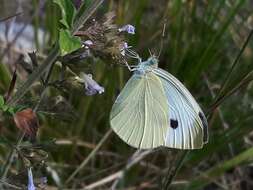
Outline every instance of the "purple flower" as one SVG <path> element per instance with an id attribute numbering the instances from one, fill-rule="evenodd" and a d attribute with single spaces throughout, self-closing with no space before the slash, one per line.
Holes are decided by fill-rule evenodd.
<path id="1" fill-rule="evenodd" d="M 76 9 L 79 9 L 82 3 L 82 0 L 73 0 L 74 6 L 75 4 Z"/>
<path id="2" fill-rule="evenodd" d="M 28 190 L 36 190 L 33 180 L 33 176 L 32 171 L 30 166 L 28 169 Z"/>
<path id="3" fill-rule="evenodd" d="M 93 45 L 93 42 L 91 40 L 87 40 L 83 42 L 84 45 L 91 46 Z"/>
<path id="4" fill-rule="evenodd" d="M 102 94 L 104 92 L 104 88 L 100 86 L 97 82 L 92 79 L 92 75 L 90 74 L 88 74 L 82 73 L 82 78 L 84 82 L 85 92 L 85 94 L 89 96 L 94 95 L 98 93 L 98 94 Z"/>
<path id="5" fill-rule="evenodd" d="M 128 47 L 128 46 L 127 42 L 124 42 L 123 45 L 123 49 L 127 49 Z"/>
<path id="6" fill-rule="evenodd" d="M 135 34 L 135 27 L 132 25 L 129 24 L 125 25 L 118 29 L 120 33 L 121 32 L 126 32 L 130 34 Z"/>
<path id="7" fill-rule="evenodd" d="M 128 44 L 126 42 L 122 42 L 124 43 L 120 45 L 120 51 L 121 55 L 125 56 L 125 49 L 129 48 Z"/>
<path id="8" fill-rule="evenodd" d="M 93 42 L 91 40 L 87 40 L 83 42 L 83 47 L 86 47 L 84 48 L 89 49 L 89 47 L 93 45 Z"/>
<path id="9" fill-rule="evenodd" d="M 41 183 L 46 184 L 47 184 L 47 180 L 48 182 L 47 177 L 41 177 Z"/>

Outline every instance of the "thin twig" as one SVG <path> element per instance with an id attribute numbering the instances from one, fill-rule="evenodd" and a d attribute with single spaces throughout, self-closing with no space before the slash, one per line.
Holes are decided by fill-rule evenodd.
<path id="1" fill-rule="evenodd" d="M 95 0 L 91 5 L 91 6 L 87 8 L 85 12 L 76 20 L 73 26 L 72 33 L 74 36 L 75 34 L 84 24 L 97 9 L 103 2 L 105 0 Z M 86 3 L 83 3 L 82 6 L 86 6 Z M 82 10 L 82 7 L 80 7 L 79 10 Z M 78 13 L 77 14 L 78 16 Z"/>
<path id="2" fill-rule="evenodd" d="M 13 105 L 17 103 L 26 93 L 28 91 L 29 91 L 33 83 L 42 76 L 47 69 L 48 68 L 54 63 L 56 59 L 59 54 L 59 47 L 57 44 L 53 49 L 49 55 L 41 65 L 35 69 L 23 85 L 20 86 L 20 87 L 14 96 L 7 102 L 9 105 Z"/>
<path id="3" fill-rule="evenodd" d="M 224 116 L 220 107 L 217 107 L 217 110 L 221 121 L 224 129 L 226 130 L 229 129 L 229 125 L 227 123 L 224 118 Z M 215 94 L 212 88 L 209 80 L 207 76 L 206 75 L 205 73 L 204 75 L 204 79 L 210 92 L 213 99 L 215 98 Z M 228 143 L 228 147 L 230 152 L 231 157 L 234 157 L 235 155 L 235 153 L 234 148 L 232 143 Z M 241 167 L 237 168 L 238 173 L 241 177 L 242 176 L 242 172 L 240 168 Z M 217 181 L 216 184 L 218 184 Z"/>
<path id="4" fill-rule="evenodd" d="M 24 13 L 20 12 L 15 14 L 2 19 L 0 19 L 0 22 L 3 22 L 8 20 L 14 17 L 16 17 Z"/>
<path id="5" fill-rule="evenodd" d="M 208 114 L 206 115 L 210 115 L 221 103 L 223 103 L 224 100 L 233 94 L 244 86 L 248 85 L 253 79 L 251 75 L 253 72 L 252 70 L 251 72 L 246 75 L 241 81 L 241 82 L 228 92 L 227 94 L 223 95 L 220 97 L 212 104 L 207 112 Z"/>
<path id="6" fill-rule="evenodd" d="M 7 187 L 14 189 L 22 190 L 23 188 L 17 186 L 6 182 L 7 181 L 0 180 L 0 184 L 1 184 Z"/>
<path id="7" fill-rule="evenodd" d="M 8 44 L 7 42 L 7 46 L 6 48 L 0 56 L 0 58 L 1 60 L 8 51 L 9 53 L 9 51 L 13 45 L 14 43 L 15 45 L 15 43 L 22 34 L 23 32 L 29 24 L 30 22 L 31 24 L 32 20 L 37 13 L 37 10 L 30 18 L 30 19 L 26 21 L 26 24 L 25 22 L 19 31 L 18 31 L 14 38 L 11 42 L 8 42 L 8 38 L 7 36 L 7 40 Z"/>
<path id="8" fill-rule="evenodd" d="M 113 180 L 117 180 L 114 183 L 112 188 L 116 188 L 116 186 L 119 181 L 124 175 L 124 173 L 134 166 L 134 165 L 138 163 L 142 160 L 148 155 L 154 151 L 152 150 L 147 150 L 143 151 L 137 150 L 132 156 L 129 160 L 128 164 L 122 169 L 115 173 L 89 185 L 85 186 L 86 187 L 82 189 L 85 190 L 87 190 L 96 188 L 103 185 L 113 181 Z"/>
<path id="9" fill-rule="evenodd" d="M 221 90 L 220 88 L 218 95 L 217 93 L 216 99 L 218 99 L 221 95 L 227 84 L 232 75 L 232 73 L 234 70 L 237 64 L 238 64 L 241 57 L 251 38 L 253 34 L 253 30 L 251 30 L 244 43 L 243 44 L 243 45 L 235 59 L 230 70 L 227 75 L 222 85 L 221 86 Z"/>
<path id="10" fill-rule="evenodd" d="M 134 165 L 139 162 L 143 159 L 148 155 L 153 152 L 153 150 L 149 150 L 143 151 L 141 150 L 137 150 L 130 159 L 128 163 L 124 169 L 122 170 L 121 171 L 119 175 L 115 181 L 114 182 L 112 186 L 112 190 L 115 190 L 117 186 L 120 181 L 124 176 L 125 173 Z"/>
<path id="11" fill-rule="evenodd" d="M 21 143 L 25 135 L 25 134 L 23 131 L 22 133 L 18 138 L 17 142 L 16 147 L 13 147 L 11 151 L 12 152 L 10 152 L 5 164 L 1 173 L 1 180 L 3 181 L 5 180 L 8 173 L 10 167 L 14 159 L 14 158 L 16 151 Z"/>
<path id="12" fill-rule="evenodd" d="M 176 163 L 171 165 L 171 167 L 170 167 L 166 176 L 163 182 L 162 189 L 164 190 L 168 190 L 174 178 L 181 167 L 182 166 L 185 159 L 189 152 L 189 150 L 183 150 L 185 151 L 181 152 L 178 159 L 176 159 Z"/>
<path id="13" fill-rule="evenodd" d="M 88 156 L 80 165 L 68 178 L 65 183 L 65 185 L 69 183 L 87 164 L 95 155 L 97 152 L 108 138 L 111 134 L 112 133 L 112 129 L 110 129 L 104 136 L 101 140 L 93 150 Z"/>
<path id="14" fill-rule="evenodd" d="M 208 88 L 213 99 L 214 99 L 216 95 L 215 94 L 212 88 L 209 80 L 206 74 L 202 75 L 204 76 L 204 79 Z M 225 130 L 229 128 L 227 123 L 224 118 L 223 114 L 219 106 L 218 108 L 217 108 L 220 119 Z M 234 155 L 234 149 L 231 143 L 230 144 L 229 142 L 228 147 L 230 151 L 231 156 L 233 157 Z"/>

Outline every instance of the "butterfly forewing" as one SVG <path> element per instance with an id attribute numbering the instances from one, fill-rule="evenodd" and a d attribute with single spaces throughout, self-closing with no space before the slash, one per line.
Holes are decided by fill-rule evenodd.
<path id="1" fill-rule="evenodd" d="M 203 143 L 207 141 L 207 124 L 206 119 L 201 109 L 195 100 L 190 93 L 179 80 L 178 80 L 173 76 L 165 71 L 161 69 L 154 69 L 153 71 L 160 79 L 163 85 L 168 102 L 168 106 L 170 111 L 168 115 L 170 122 L 167 133 L 166 138 L 166 146 L 174 148 L 187 149 L 191 149 L 202 148 Z"/>
<path id="2" fill-rule="evenodd" d="M 167 129 L 169 125 L 168 115 L 169 109 L 167 100 L 163 86 L 161 81 L 158 76 L 151 72 L 144 74 L 134 74 L 121 92 L 114 104 L 110 115 L 111 125 L 113 129 L 119 136 L 121 138 L 130 145 L 135 147 L 144 149 L 149 148 L 154 148 L 160 146 L 165 146 L 165 142 Z"/>

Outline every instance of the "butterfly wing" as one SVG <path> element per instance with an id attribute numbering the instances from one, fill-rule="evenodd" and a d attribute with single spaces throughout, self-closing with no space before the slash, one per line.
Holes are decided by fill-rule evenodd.
<path id="1" fill-rule="evenodd" d="M 120 138 L 133 147 L 145 149 L 150 148 L 154 148 L 160 146 L 165 145 L 166 134 L 169 123 L 167 114 L 169 108 L 167 103 L 167 99 L 160 79 L 156 75 L 151 72 L 144 74 L 134 74 L 127 83 L 116 100 L 112 108 L 110 116 L 110 123 L 113 130 L 118 134 Z"/>
<path id="2" fill-rule="evenodd" d="M 166 146 L 173 148 L 186 149 L 191 149 L 202 148 L 203 144 L 208 141 L 207 121 L 201 109 L 198 104 L 183 84 L 177 79 L 174 76 L 163 70 L 158 68 L 152 71 L 158 76 L 161 81 L 167 98 L 169 110 L 168 115 L 170 122 L 167 132 L 166 137 Z"/>

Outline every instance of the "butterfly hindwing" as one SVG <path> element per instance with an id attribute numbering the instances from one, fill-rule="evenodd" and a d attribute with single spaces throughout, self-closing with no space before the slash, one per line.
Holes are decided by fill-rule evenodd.
<path id="1" fill-rule="evenodd" d="M 122 139 L 130 145 L 135 147 L 144 149 L 149 148 L 153 148 L 165 145 L 166 134 L 169 123 L 168 116 L 169 109 L 164 89 L 160 79 L 154 73 L 150 72 L 143 75 L 141 74 L 134 74 L 127 83 L 116 100 L 113 106 L 110 117 L 112 129 L 118 134 L 121 139 Z"/>
<path id="2" fill-rule="evenodd" d="M 168 115 L 170 122 L 167 132 L 166 137 L 166 146 L 173 148 L 186 149 L 191 149 L 202 148 L 203 144 L 207 141 L 207 124 L 206 119 L 201 109 L 195 100 L 190 93 L 179 80 L 167 72 L 161 69 L 154 69 L 153 72 L 158 76 L 161 81 L 167 98 L 169 110 Z"/>

